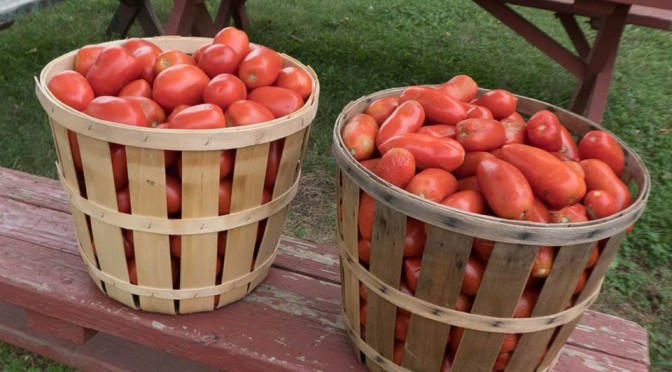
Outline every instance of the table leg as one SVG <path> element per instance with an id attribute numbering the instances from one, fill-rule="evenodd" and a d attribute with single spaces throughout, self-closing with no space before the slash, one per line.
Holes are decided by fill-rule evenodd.
<path id="1" fill-rule="evenodd" d="M 120 3 L 106 31 L 106 35 L 119 34 L 122 38 L 126 36 L 133 22 L 137 19 L 141 26 L 146 36 L 154 36 L 163 34 L 163 28 L 151 4 L 150 0 L 120 0 Z"/>

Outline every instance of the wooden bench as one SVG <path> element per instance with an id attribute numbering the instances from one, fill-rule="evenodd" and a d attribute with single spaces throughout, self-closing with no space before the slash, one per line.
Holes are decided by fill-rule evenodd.
<path id="1" fill-rule="evenodd" d="M 0 30 L 10 27 L 13 23 L 15 19 L 22 15 L 35 11 L 49 7 L 64 0 L 0 0 Z"/>
<path id="2" fill-rule="evenodd" d="M 92 283 L 77 252 L 72 222 L 67 202 L 58 181 L 0 168 L 0 339 L 74 367 L 94 371 L 151 370 L 177 371 L 222 369 L 228 371 L 364 371 L 343 328 L 341 314 L 338 258 L 334 248 L 285 237 L 281 241 L 278 256 L 266 281 L 244 299 L 215 312 L 177 316 L 159 315 L 132 310 L 108 298 Z M 635 323 L 596 312 L 587 312 L 564 349 L 554 371 L 601 371 L 610 370 L 647 371 L 649 362 L 646 331 Z"/>
<path id="3" fill-rule="evenodd" d="M 597 123 L 601 123 L 606 106 L 608 91 L 622 34 L 626 24 L 648 27 L 665 30 L 672 30 L 672 1 L 668 0 L 472 0 L 561 65 L 568 71 L 577 77 L 579 83 L 572 98 L 569 109 L 592 120 Z M 509 4 L 545 10 L 554 12 L 566 31 L 576 51 L 570 51 L 517 12 Z M 576 16 L 589 18 L 593 27 L 598 31 L 592 46 L 576 20 Z"/>

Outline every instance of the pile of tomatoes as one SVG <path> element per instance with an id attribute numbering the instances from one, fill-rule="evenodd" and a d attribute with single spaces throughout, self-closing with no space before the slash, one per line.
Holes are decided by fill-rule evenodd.
<path id="1" fill-rule="evenodd" d="M 436 87 L 422 86 L 407 87 L 399 96 L 389 96 L 372 101 L 364 112 L 351 117 L 342 128 L 342 140 L 350 154 L 366 168 L 395 187 L 446 207 L 513 220 L 523 220 L 544 224 L 580 222 L 604 218 L 622 211 L 632 203 L 630 191 L 620 178 L 624 168 L 624 153 L 616 140 L 605 131 L 590 131 L 577 142 L 553 112 L 545 110 L 536 112 L 526 120 L 517 110 L 518 98 L 507 90 L 495 89 L 479 96 L 477 83 L 467 75 L 459 75 Z M 417 285 L 426 238 L 425 224 L 408 216 L 404 244 L 403 276 L 400 290 L 413 296 Z M 495 242 L 475 237 L 455 309 L 468 312 L 477 293 Z M 527 287 L 518 303 L 513 317 L 530 317 L 545 278 L 550 274 L 558 247 L 544 246 L 539 249 L 530 273 Z M 375 201 L 371 195 L 361 192 L 359 207 L 359 260 L 365 267 L 369 265 Z M 395 363 L 400 363 L 409 320 L 409 313 L 399 308 L 395 329 Z M 520 336 L 513 334 L 506 337 L 495 366 L 496 371 L 505 368 Z M 575 291 L 575 295 L 581 292 L 605 243 L 596 243 Z M 453 357 L 464 329 L 452 327 L 450 344 L 446 358 Z M 362 328 L 366 323 L 366 287 L 360 287 Z"/>
<path id="2" fill-rule="evenodd" d="M 131 126 L 155 128 L 159 130 L 186 129 L 190 130 L 211 129 L 259 124 L 285 116 L 301 108 L 312 91 L 312 78 L 302 68 L 287 66 L 279 53 L 268 47 L 250 43 L 246 33 L 233 27 L 228 27 L 221 30 L 212 41 L 204 44 L 191 55 L 176 49 L 164 50 L 149 40 L 132 38 L 115 45 L 87 45 L 78 50 L 71 70 L 59 72 L 48 83 L 48 88 L 55 97 L 67 106 L 95 118 Z M 181 156 L 179 151 L 165 150 L 167 218 L 180 218 L 182 205 Z M 129 189 L 125 146 L 111 143 L 110 152 L 119 213 L 131 213 L 132 209 Z M 220 156 L 219 215 L 230 213 L 235 150 L 222 150 Z M 271 142 L 267 164 L 262 203 L 270 202 L 284 144 L 284 139 Z M 129 268 L 130 281 L 137 285 L 137 278 L 132 231 L 122 229 L 125 251 Z M 69 131 L 69 138 L 75 169 L 80 179 L 84 176 L 82 159 L 76 134 Z M 173 261 L 173 278 L 176 286 L 181 252 L 181 236 L 170 236 L 170 244 Z M 221 273 L 226 241 L 226 232 L 221 232 L 218 239 L 217 274 Z M 259 223 L 258 241 L 263 235 L 265 219 Z"/>

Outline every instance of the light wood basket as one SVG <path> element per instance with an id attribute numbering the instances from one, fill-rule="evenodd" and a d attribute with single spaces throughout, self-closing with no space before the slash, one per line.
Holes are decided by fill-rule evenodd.
<path id="1" fill-rule="evenodd" d="M 58 158 L 57 167 L 62 184 L 69 198 L 80 252 L 90 275 L 99 289 L 114 299 L 136 309 L 169 314 L 209 311 L 241 299 L 264 280 L 275 257 L 288 206 L 297 191 L 301 165 L 309 136 L 310 126 L 316 114 L 319 94 L 319 82 L 313 70 L 288 56 L 282 55 L 286 66 L 296 66 L 309 73 L 313 81 L 312 94 L 301 109 L 285 117 L 257 125 L 208 130 L 163 130 L 122 125 L 93 118 L 65 106 L 48 91 L 46 85 L 57 72 L 73 68 L 74 50 L 50 62 L 42 71 L 35 90 L 38 98 L 48 115 Z M 181 152 L 182 172 L 181 176 L 182 198 L 181 216 L 168 216 L 166 199 L 166 169 L 164 162 L 165 150 Z M 125 145 L 132 213 L 119 213 L 112 170 L 110 144 Z M 231 213 L 219 216 L 218 211 L 220 152 L 235 148 L 235 163 L 233 168 Z M 285 140 L 271 201 L 262 205 L 265 171 L 271 142 Z M 191 54 L 201 45 L 212 40 L 204 38 L 168 36 L 149 39 L 165 50 L 174 48 Z M 122 229 L 132 230 L 138 285 L 130 284 Z M 76 172 L 67 131 L 76 132 L 83 165 L 83 174 Z M 169 241 L 171 235 L 180 235 L 182 251 L 178 266 L 173 268 Z M 227 231 L 222 274 L 216 274 L 218 234 Z M 179 278 L 174 282 L 175 269 L 179 270 Z"/>
<path id="2" fill-rule="evenodd" d="M 561 349 L 588 306 L 596 299 L 606 272 L 627 230 L 643 213 L 649 192 L 649 174 L 641 159 L 622 141 L 618 140 L 626 155 L 626 165 L 623 179 L 637 190 L 633 205 L 618 214 L 605 219 L 582 223 L 549 225 L 507 220 L 465 212 L 430 202 L 391 185 L 360 165 L 346 150 L 340 134 L 343 126 L 353 115 L 360 113 L 375 99 L 388 96 L 399 96 L 404 87 L 375 93 L 348 104 L 337 119 L 333 136 L 333 149 L 337 165 L 337 199 L 339 210 L 337 225 L 341 264 L 344 323 L 362 361 L 375 371 L 439 371 L 443 363 L 451 326 L 464 327 L 463 336 L 451 362 L 453 371 L 492 371 L 506 333 L 522 334 L 505 371 L 546 371 L 555 363 Z M 414 297 L 400 291 L 404 234 L 407 216 L 426 222 L 427 240 L 422 258 L 422 268 Z M 496 242 L 470 313 L 454 310 L 474 237 L 492 240 Z M 551 273 L 546 279 L 530 318 L 513 318 L 514 310 L 524 289 L 539 246 L 559 246 Z M 360 264 L 358 257 L 358 209 L 360 192 L 366 192 L 376 199 L 369 268 Z M 553 111 L 571 132 L 580 136 L 594 129 L 605 130 L 582 117 L 546 103 L 519 96 L 519 111 L 528 115 L 543 109 Z M 393 363 L 395 317 L 399 307 L 411 313 L 401 366 Z M 604 244 L 599 259 L 591 271 L 583 290 L 572 298 L 595 243 L 602 240 Z M 360 284 L 366 288 L 368 297 L 364 340 L 360 326 Z"/>

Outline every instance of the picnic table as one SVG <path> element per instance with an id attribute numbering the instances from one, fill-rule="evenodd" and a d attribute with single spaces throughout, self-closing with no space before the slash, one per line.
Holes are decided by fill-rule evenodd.
<path id="1" fill-rule="evenodd" d="M 580 80 L 571 100 L 569 109 L 599 124 L 602 120 L 606 106 L 608 92 L 622 34 L 626 25 L 631 24 L 665 30 L 672 30 L 672 1 L 668 0 L 472 0 L 476 3 L 550 57 Z M 529 7 L 554 12 L 566 31 L 577 53 L 569 50 L 517 12 L 510 5 Z M 591 26 L 597 29 L 597 34 L 591 46 L 576 19 L 577 15 L 591 19 Z"/>
<path id="2" fill-rule="evenodd" d="M 265 282 L 242 300 L 214 312 L 172 316 L 135 311 L 103 295 L 89 277 L 79 255 L 67 199 L 58 181 L 0 167 L 0 339 L 70 366 L 91 371 L 158 370 L 166 371 L 221 370 L 230 371 L 365 371 L 343 327 L 339 262 L 336 248 L 285 236 L 280 240 L 279 253 Z M 560 372 L 620 370 L 648 371 L 647 331 L 636 323 L 589 310 L 584 316 L 565 346 L 553 371 Z"/>

